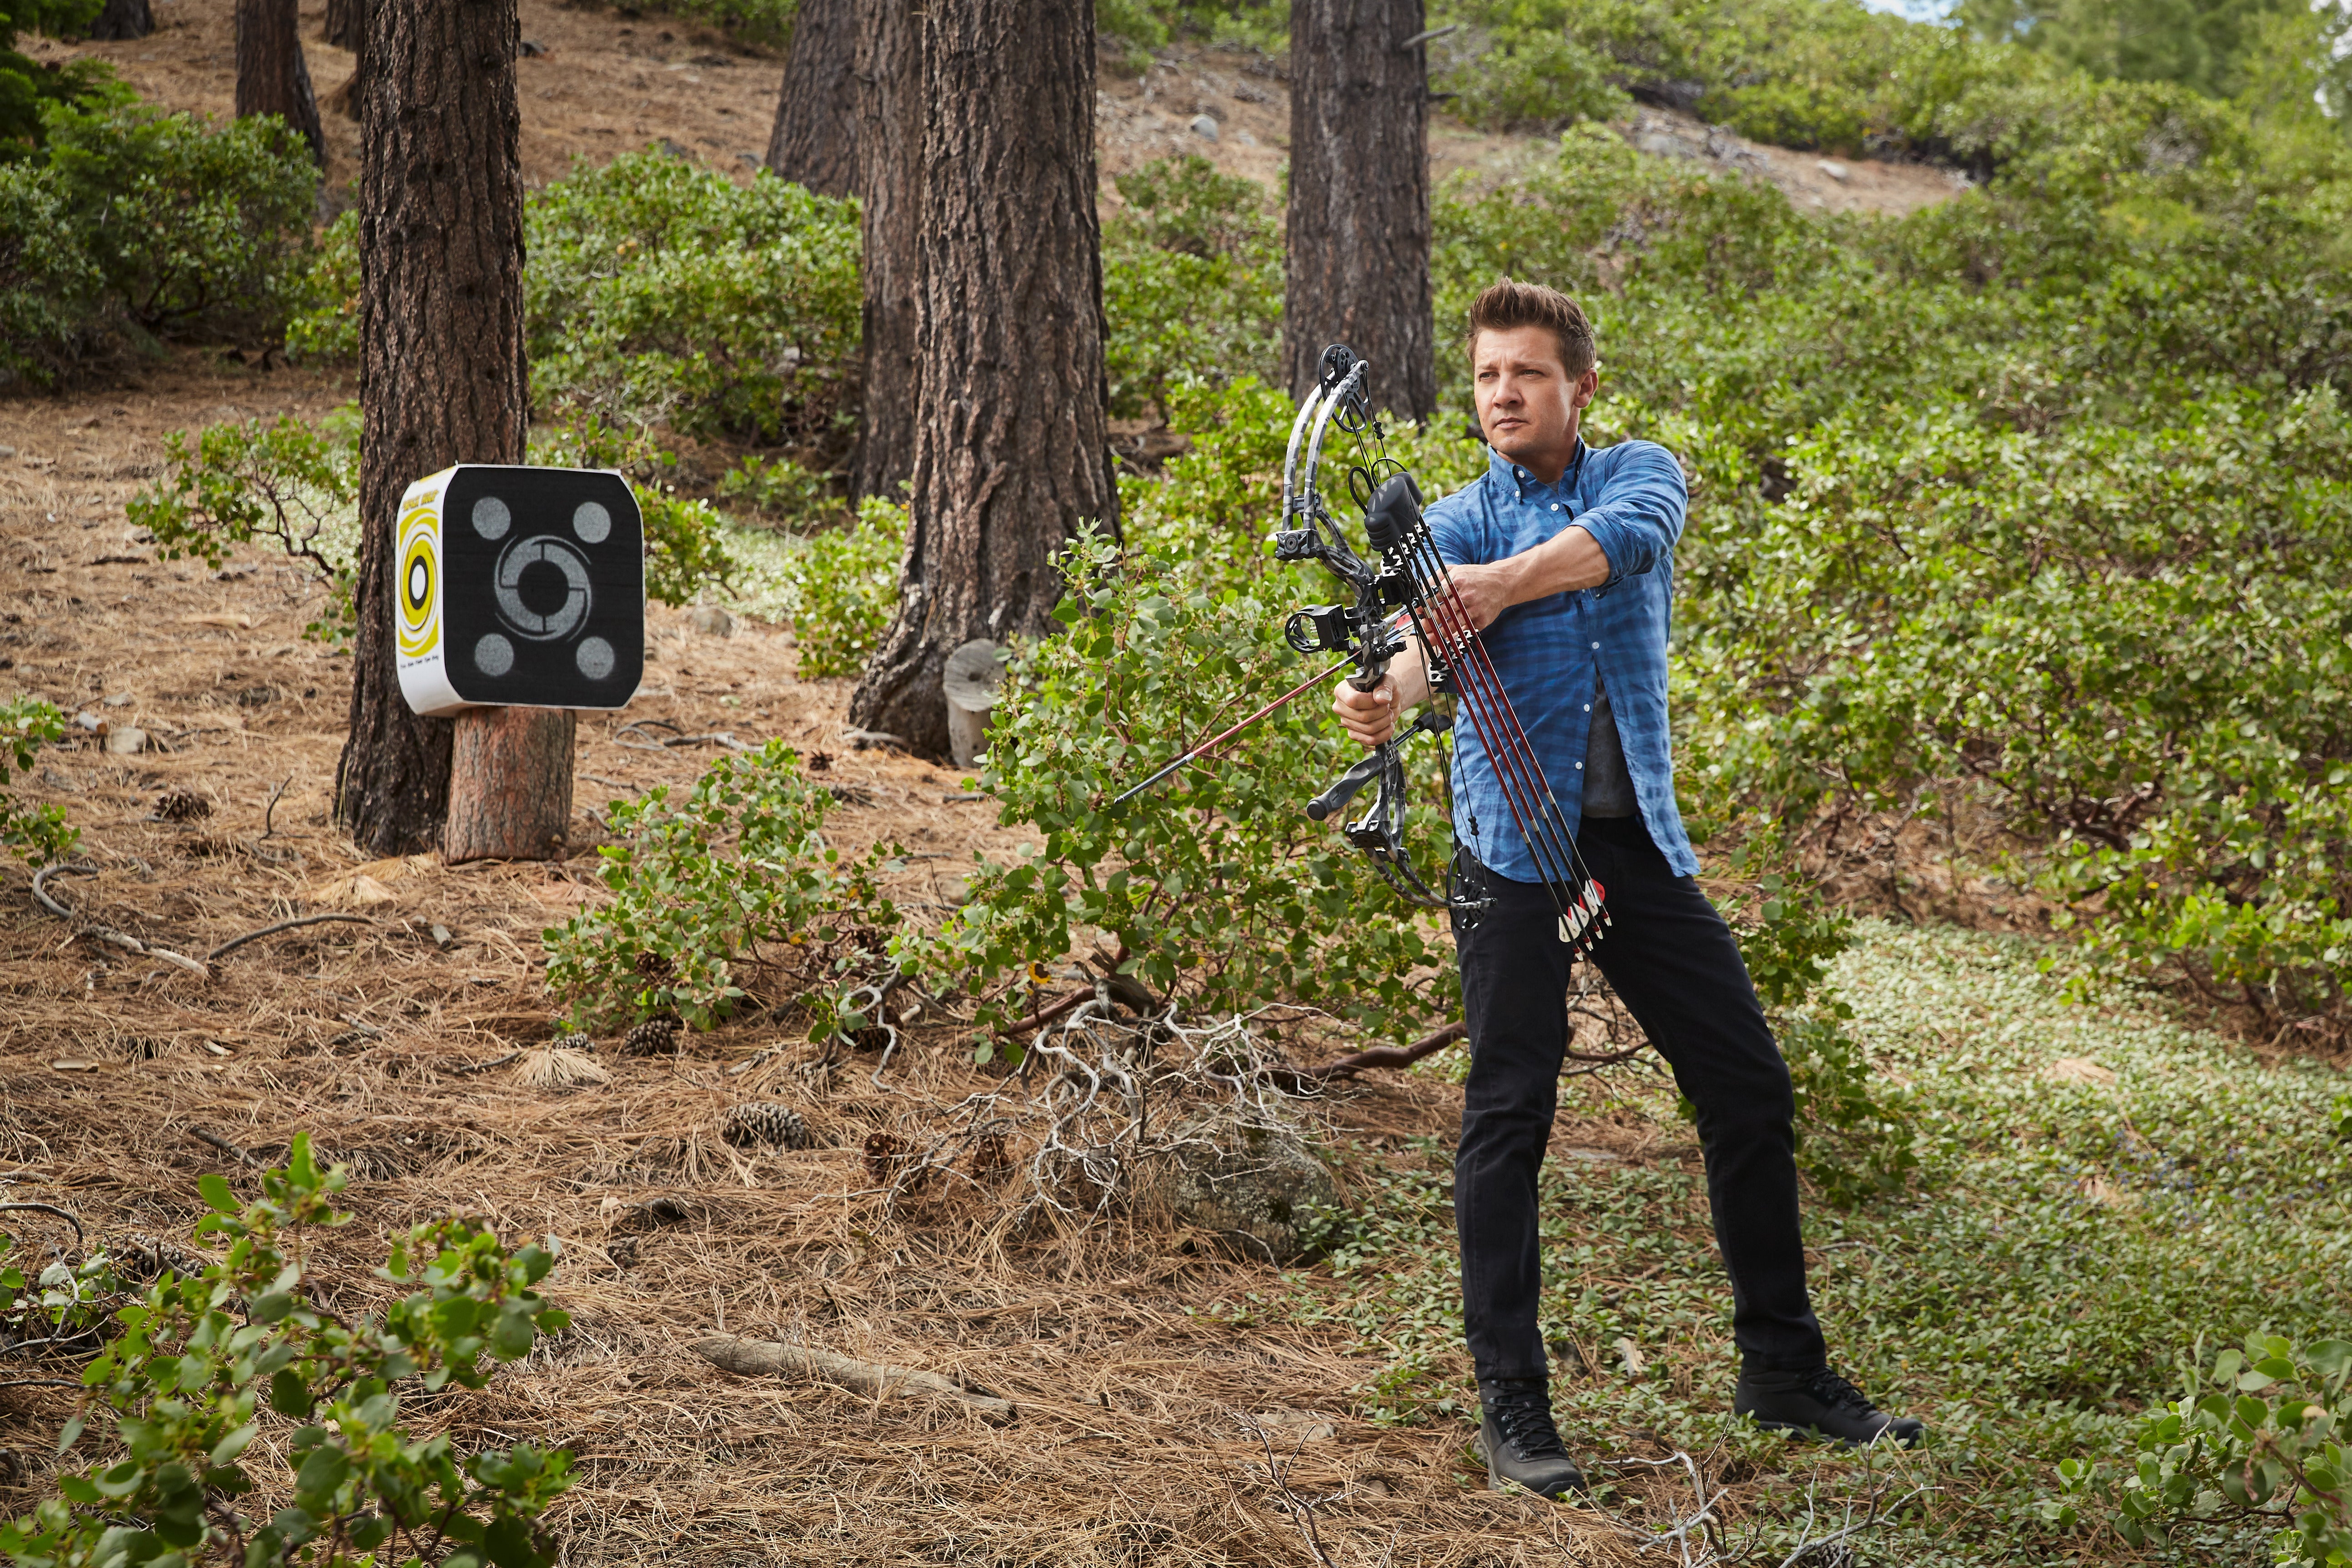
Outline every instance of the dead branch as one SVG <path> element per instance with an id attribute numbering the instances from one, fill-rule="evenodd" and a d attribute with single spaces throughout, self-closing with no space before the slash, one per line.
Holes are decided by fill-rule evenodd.
<path id="1" fill-rule="evenodd" d="M 17 1212 L 38 1212 L 62 1218 L 74 1227 L 77 1237 L 77 1250 L 86 1250 L 86 1238 L 78 1217 L 64 1208 L 40 1202 L 21 1201 L 0 1203 L 0 1213 Z"/>
<path id="2" fill-rule="evenodd" d="M 85 1385 L 78 1379 L 54 1378 L 30 1378 L 0 1382 L 0 1389 L 33 1387 L 54 1387 L 79 1389 Z"/>
<path id="3" fill-rule="evenodd" d="M 1403 1047 L 1381 1047 L 1369 1048 L 1320 1066 L 1303 1069 L 1301 1077 L 1326 1080 L 1371 1068 L 1399 1068 L 1407 1067 L 1466 1037 L 1466 1022 L 1454 1022 Z"/>
<path id="4" fill-rule="evenodd" d="M 1066 1015 L 1085 1003 L 1096 999 L 1097 990 L 1090 985 L 1084 989 L 1071 992 L 1049 1005 L 1044 1006 L 1024 1018 L 997 1026 L 997 1032 L 1003 1034 L 1024 1032 L 1039 1028 Z"/>
<path id="5" fill-rule="evenodd" d="M 207 964 L 168 949 L 150 945 L 134 936 L 82 920 L 46 890 L 47 879 L 58 874 L 94 874 L 97 868 L 86 863 L 75 862 L 46 867 L 35 874 L 31 889 L 36 900 L 49 913 L 80 926 L 80 933 L 137 955 L 154 958 L 184 969 L 208 981 L 213 974 Z"/>
<path id="6" fill-rule="evenodd" d="M 1305 1443 L 1302 1435 L 1287 1460 L 1276 1460 L 1269 1436 L 1262 1426 L 1238 1412 L 1228 1412 L 1239 1426 L 1258 1438 L 1265 1457 L 1265 1468 L 1276 1494 L 1276 1503 L 1290 1516 L 1301 1533 L 1306 1544 L 1321 1568 L 1338 1568 L 1320 1540 L 1317 1510 L 1333 1498 L 1309 1499 L 1297 1492 L 1289 1483 L 1289 1472 Z"/>
<path id="7" fill-rule="evenodd" d="M 866 1362 L 797 1343 L 715 1334 L 694 1342 L 688 1348 L 722 1370 L 743 1376 L 773 1376 L 826 1382 L 878 1398 L 927 1394 L 961 1401 L 991 1425 L 1010 1425 L 1018 1418 L 1014 1406 L 1006 1400 L 967 1388 L 933 1373 L 918 1369 Z"/>
<path id="8" fill-rule="evenodd" d="M 287 931 L 320 923 L 359 923 L 372 926 L 376 922 L 369 917 L 348 913 L 323 913 L 287 920 L 238 936 L 211 951 L 206 956 L 206 963 L 214 962 L 247 944 Z"/>

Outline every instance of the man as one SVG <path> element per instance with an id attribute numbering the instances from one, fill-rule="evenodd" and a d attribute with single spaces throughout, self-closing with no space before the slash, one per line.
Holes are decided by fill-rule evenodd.
<path id="1" fill-rule="evenodd" d="M 1921 1423 L 1887 1416 L 1831 1369 L 1809 1295 L 1801 1235 L 1790 1080 L 1729 930 L 1694 880 L 1698 866 L 1676 812 L 1666 707 L 1673 551 L 1684 523 L 1687 491 L 1676 459 L 1647 441 L 1586 447 L 1579 424 L 1599 384 L 1592 332 L 1578 306 L 1555 289 L 1503 279 L 1478 297 L 1469 317 L 1477 415 L 1492 456 L 1484 478 L 1429 509 L 1427 523 L 1469 617 L 1475 622 L 1613 921 L 1591 955 L 1668 1062 L 1696 1113 L 1717 1237 L 1732 1282 L 1734 1335 L 1743 1355 L 1734 1408 L 1769 1428 L 1822 1434 L 1845 1444 L 1920 1441 Z M 1570 964 L 1551 893 L 1522 838 L 1474 725 L 1454 727 L 1458 887 L 1492 900 L 1474 922 L 1454 921 L 1472 1052 L 1454 1184 L 1466 1329 L 1484 1412 L 1479 1443 L 1491 1474 L 1553 1498 L 1585 1484 L 1553 1426 L 1538 1319 L 1538 1175 L 1551 1128 L 1568 1032 L 1565 996 Z M 1341 683 L 1333 706 L 1354 736 L 1374 745 L 1430 690 L 1417 646 L 1393 659 L 1388 679 L 1370 693 Z"/>

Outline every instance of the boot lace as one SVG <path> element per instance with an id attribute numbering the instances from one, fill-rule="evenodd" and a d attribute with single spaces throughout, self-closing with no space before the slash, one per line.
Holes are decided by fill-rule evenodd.
<path id="1" fill-rule="evenodd" d="M 1823 1368 L 1808 1385 L 1807 1392 L 1816 1400 L 1833 1408 L 1848 1410 L 1858 1415 L 1866 1416 L 1880 1414 L 1874 1404 L 1855 1386 L 1832 1370 Z"/>
<path id="2" fill-rule="evenodd" d="M 1567 1457 L 1565 1447 L 1558 1433 L 1545 1393 L 1512 1391 L 1499 1396 L 1488 1406 L 1497 1427 L 1517 1458 L 1522 1460 Z"/>

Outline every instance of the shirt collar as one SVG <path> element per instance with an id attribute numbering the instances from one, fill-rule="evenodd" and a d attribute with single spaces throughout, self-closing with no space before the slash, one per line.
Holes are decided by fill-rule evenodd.
<path id="1" fill-rule="evenodd" d="M 1528 488 L 1549 489 L 1529 472 L 1490 447 L 1489 472 L 1497 482 L 1511 485 L 1516 499 L 1524 499 Z M 1572 491 L 1580 477 L 1581 468 L 1589 449 L 1580 434 L 1575 453 L 1558 487 L 1563 493 Z"/>

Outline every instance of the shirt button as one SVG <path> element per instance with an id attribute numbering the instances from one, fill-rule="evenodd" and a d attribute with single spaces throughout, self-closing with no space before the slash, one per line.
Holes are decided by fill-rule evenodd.
<path id="1" fill-rule="evenodd" d="M 1549 509 L 1556 511 L 1560 510 L 1559 503 L 1552 503 Z"/>
<path id="2" fill-rule="evenodd" d="M 1599 642 L 1593 642 L 1591 646 L 1591 649 L 1597 651 L 1600 646 Z"/>
<path id="3" fill-rule="evenodd" d="M 1582 771 L 1583 765 L 1580 762 L 1575 764 L 1577 771 Z"/>
<path id="4" fill-rule="evenodd" d="M 1591 704 L 1584 704 L 1584 710 L 1588 712 L 1591 711 Z"/>

